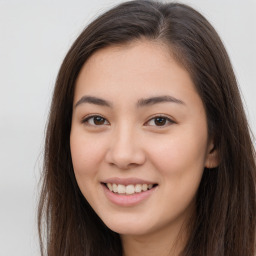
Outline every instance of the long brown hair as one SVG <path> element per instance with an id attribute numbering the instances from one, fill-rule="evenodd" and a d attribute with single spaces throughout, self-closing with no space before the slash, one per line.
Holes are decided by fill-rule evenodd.
<path id="1" fill-rule="evenodd" d="M 70 49 L 63 62 L 57 78 L 51 106 L 46 136 L 42 188 L 38 212 L 38 224 L 40 237 L 41 253 L 51 256 L 66 256 L 70 255 L 81 256 L 95 256 L 102 255 L 122 256 L 122 247 L 119 235 L 107 228 L 95 213 L 81 193 L 76 182 L 73 170 L 69 144 L 74 90 L 76 79 L 84 63 L 97 50 L 110 45 L 125 44 L 142 38 L 167 44 L 176 60 L 188 70 L 205 107 L 207 118 L 209 135 L 213 137 L 220 156 L 220 163 L 218 167 L 213 169 L 205 169 L 197 194 L 196 209 L 196 214 L 188 241 L 181 255 L 186 256 L 253 256 L 255 252 L 255 223 L 256 213 L 255 190 L 255 153 L 237 84 L 228 55 L 219 37 L 214 29 L 203 16 L 189 6 L 177 3 L 161 3 L 153 1 L 138 0 L 124 3 L 103 14 L 89 25 L 80 35 Z"/>

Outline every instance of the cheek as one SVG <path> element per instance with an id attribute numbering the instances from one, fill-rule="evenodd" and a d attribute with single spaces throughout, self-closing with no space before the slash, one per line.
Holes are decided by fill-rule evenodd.
<path id="1" fill-rule="evenodd" d="M 167 175 L 184 174 L 190 174 L 193 170 L 194 174 L 203 172 L 204 164 L 206 155 L 207 141 L 207 134 L 203 128 L 201 131 L 199 131 L 188 129 L 184 129 L 184 132 L 181 131 L 159 140 L 155 143 L 151 142 L 150 144 L 155 146 L 151 148 L 150 153 L 152 160 L 157 167 L 159 171 Z"/>
<path id="2" fill-rule="evenodd" d="M 181 212 L 185 212 L 190 206 L 192 207 L 198 187 L 200 183 L 204 168 L 205 155 L 207 142 L 207 134 L 202 130 L 199 138 L 198 132 L 191 130 L 189 131 L 184 129 L 182 133 L 176 133 L 169 137 L 162 140 L 158 140 L 155 147 L 151 149 L 150 154 L 153 163 L 160 175 L 163 195 L 167 195 L 159 199 L 159 205 L 166 205 L 164 211 L 164 215 L 168 219 L 171 211 L 173 216 L 178 216 Z M 166 198 L 168 198 L 169 203 L 167 206 L 166 203 Z"/>
<path id="3" fill-rule="evenodd" d="M 73 131 L 75 132 L 71 132 L 70 141 L 71 154 L 72 158 L 73 166 L 75 174 L 78 180 L 80 176 L 86 176 L 95 175 L 96 172 L 97 174 L 98 167 L 104 154 L 102 144 L 98 143 L 97 139 L 96 139 L 92 136 L 86 136 L 83 134 Z"/>

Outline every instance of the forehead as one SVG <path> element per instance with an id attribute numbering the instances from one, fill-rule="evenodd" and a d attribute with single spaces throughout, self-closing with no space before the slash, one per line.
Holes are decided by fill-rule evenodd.
<path id="1" fill-rule="evenodd" d="M 140 40 L 136 40 L 123 44 L 111 45 L 98 50 L 92 54 L 86 62 L 85 65 L 89 66 L 96 62 L 100 61 L 101 62 L 105 60 L 109 60 L 108 58 L 115 60 L 117 58 L 126 58 L 126 62 L 128 60 L 132 61 L 138 59 L 138 56 L 145 58 L 141 60 L 145 66 L 148 63 L 143 60 L 153 61 L 152 60 L 156 61 L 157 60 L 165 59 L 165 61 L 170 61 L 172 60 L 171 56 L 172 52 L 169 46 L 160 41 L 156 41 L 144 39 Z"/>
<path id="2" fill-rule="evenodd" d="M 167 88 L 176 85 L 186 84 L 187 89 L 194 89 L 194 86 L 189 74 L 172 56 L 170 49 L 165 45 L 161 43 L 143 40 L 144 41 L 137 41 L 124 45 L 110 46 L 97 51 L 86 61 L 81 70 L 77 79 L 75 94 L 79 94 L 83 91 L 93 91 L 101 94 L 106 92 L 116 86 L 115 90 L 122 90 L 132 88 L 135 90 L 143 89 L 144 91 L 156 90 L 160 91 L 165 87 Z"/>

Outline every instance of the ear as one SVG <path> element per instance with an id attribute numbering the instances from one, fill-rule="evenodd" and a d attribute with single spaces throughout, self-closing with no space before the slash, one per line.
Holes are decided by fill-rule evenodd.
<path id="1" fill-rule="evenodd" d="M 208 146 L 207 151 L 207 153 L 205 163 L 205 167 L 209 169 L 214 168 L 215 168 L 219 165 L 220 161 L 219 152 L 217 148 L 216 150 L 216 148 L 213 141 L 211 141 Z"/>

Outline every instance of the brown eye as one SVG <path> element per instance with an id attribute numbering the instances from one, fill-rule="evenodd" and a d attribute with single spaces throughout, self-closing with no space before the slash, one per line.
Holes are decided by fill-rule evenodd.
<path id="1" fill-rule="evenodd" d="M 150 126 L 163 127 L 168 126 L 176 122 L 174 122 L 174 121 L 167 117 L 163 116 L 157 116 L 155 117 L 150 119 L 146 124 L 146 125 Z"/>
<path id="2" fill-rule="evenodd" d="M 167 121 L 166 118 L 162 117 L 158 117 L 154 119 L 154 122 L 156 126 L 164 126 L 165 125 Z"/>
<path id="3" fill-rule="evenodd" d="M 94 118 L 93 116 L 93 121 L 95 125 L 103 125 L 105 121 L 105 119 L 104 118 L 99 116 L 95 116 Z"/>
<path id="4" fill-rule="evenodd" d="M 106 119 L 100 116 L 94 115 L 96 116 L 91 116 L 86 118 L 86 119 L 83 120 L 83 123 L 88 124 L 86 125 L 97 126 L 108 125 L 109 123 Z"/>

